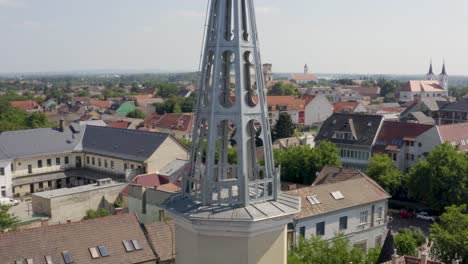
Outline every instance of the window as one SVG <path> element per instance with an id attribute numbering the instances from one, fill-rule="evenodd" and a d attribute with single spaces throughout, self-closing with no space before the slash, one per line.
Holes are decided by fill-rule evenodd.
<path id="1" fill-rule="evenodd" d="M 325 222 L 321 222 L 316 224 L 316 234 L 317 236 L 321 236 L 325 235 Z"/>
<path id="2" fill-rule="evenodd" d="M 38 160 L 38 163 L 37 161 L 38 168 L 42 168 L 42 160 Z"/>
<path id="3" fill-rule="evenodd" d="M 360 222 L 361 224 L 369 222 L 368 221 L 368 212 L 367 210 L 365 211 L 360 212 Z"/>
<path id="4" fill-rule="evenodd" d="M 128 168 L 128 163 L 124 163 L 124 170 L 127 170 Z"/>
<path id="5" fill-rule="evenodd" d="M 2 167 L 0 167 L 0 176 L 4 176 L 5 174 L 5 169 Z"/>
<path id="6" fill-rule="evenodd" d="M 38 186 L 39 184 L 39 189 L 43 189 L 44 185 L 43 186 L 43 182 L 39 182 Z"/>
<path id="7" fill-rule="evenodd" d="M 299 230 L 299 234 L 304 238 L 305 238 L 305 233 L 306 227 L 305 226 L 301 226 Z"/>
<path id="8" fill-rule="evenodd" d="M 64 159 L 64 162 L 67 166 L 69 163 L 69 158 L 67 155 Z"/>
<path id="9" fill-rule="evenodd" d="M 111 169 L 114 169 L 114 161 L 112 160 L 111 159 L 110 164 Z"/>
<path id="10" fill-rule="evenodd" d="M 422 147 L 422 143 L 418 143 L 418 147 Z"/>
<path id="11" fill-rule="evenodd" d="M 313 205 L 320 204 L 320 202 L 317 196 L 318 195 L 314 195 L 310 196 L 307 196 L 307 201 L 308 199 L 309 203 Z"/>
<path id="12" fill-rule="evenodd" d="M 102 165 L 102 163 L 101 158 L 98 158 L 98 166 L 101 167 Z"/>
<path id="13" fill-rule="evenodd" d="M 60 157 L 57 157 L 56 160 L 56 165 L 60 165 L 61 161 Z"/>
<path id="14" fill-rule="evenodd" d="M 109 254 L 105 246 L 103 245 L 99 245 L 101 246 L 98 246 L 99 251 L 102 257 L 106 257 L 110 255 Z"/>
<path id="15" fill-rule="evenodd" d="M 94 259 L 101 257 L 100 256 L 98 252 L 96 247 L 91 247 L 93 248 L 89 248 L 89 251 L 93 260 Z"/>
<path id="16" fill-rule="evenodd" d="M 336 192 L 332 192 L 331 194 L 335 200 L 337 200 L 344 199 L 344 198 L 343 194 L 339 191 L 334 191 Z"/>
<path id="17" fill-rule="evenodd" d="M 104 160 L 104 167 L 107 168 L 108 167 L 108 163 L 107 160 Z"/>
<path id="18" fill-rule="evenodd" d="M 377 219 L 382 219 L 383 217 L 383 207 L 379 207 L 377 211 Z"/>
<path id="19" fill-rule="evenodd" d="M 55 262 L 52 256 L 46 256 L 44 257 L 47 264 L 55 264 Z"/>
<path id="20" fill-rule="evenodd" d="M 415 158 L 414 154 L 412 154 L 410 155 L 411 161 L 414 161 L 414 156 Z"/>
<path id="21" fill-rule="evenodd" d="M 90 158 L 88 155 L 86 158 L 86 163 L 89 164 L 90 164 Z"/>
<path id="22" fill-rule="evenodd" d="M 132 244 L 130 240 L 124 240 L 122 241 L 126 251 L 129 252 L 134 251 L 133 245 Z"/>
<path id="23" fill-rule="evenodd" d="M 95 165 L 95 157 L 92 157 L 92 165 Z"/>
<path id="24" fill-rule="evenodd" d="M 348 223 L 347 219 L 348 220 L 347 216 L 342 216 L 344 217 L 340 217 L 339 220 L 339 230 L 346 230 L 347 228 L 347 221 Z"/>
<path id="25" fill-rule="evenodd" d="M 134 167 L 134 164 L 131 164 L 130 166 L 130 170 L 131 168 L 133 171 Z"/>
<path id="26" fill-rule="evenodd" d="M 32 172 L 32 165 L 29 164 L 28 167 L 28 174 L 31 174 Z"/>
<path id="27" fill-rule="evenodd" d="M 48 181 L 48 186 L 49 188 L 52 187 L 52 181 Z"/>
<path id="28" fill-rule="evenodd" d="M 51 159 L 47 159 L 47 167 L 51 167 L 52 166 L 52 162 Z"/>
<path id="29" fill-rule="evenodd" d="M 65 264 L 69 264 L 73 263 L 73 259 L 71 255 L 68 251 L 63 251 L 62 253 L 64 260 Z"/>
<path id="30" fill-rule="evenodd" d="M 142 250 L 142 248 L 141 244 L 139 240 L 132 240 L 132 243 L 136 251 L 137 250 Z"/>

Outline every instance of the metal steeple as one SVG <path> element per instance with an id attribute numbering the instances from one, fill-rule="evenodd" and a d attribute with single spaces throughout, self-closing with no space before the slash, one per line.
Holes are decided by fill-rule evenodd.
<path id="1" fill-rule="evenodd" d="M 446 75 L 444 76 L 448 75 L 446 71 L 445 63 L 445 59 L 444 58 L 443 65 L 441 75 Z"/>
<path id="2" fill-rule="evenodd" d="M 200 84 L 197 105 L 189 172 L 183 178 L 183 194 L 205 205 L 237 205 L 242 206 L 276 199 L 278 194 L 279 172 L 274 165 L 262 67 L 258 42 L 253 0 L 211 0 L 208 28 L 205 42 Z"/>
<path id="3" fill-rule="evenodd" d="M 435 78 L 435 74 L 433 72 L 432 59 L 431 57 L 429 71 L 426 76 L 427 76 L 427 79 L 430 80 L 434 80 Z"/>

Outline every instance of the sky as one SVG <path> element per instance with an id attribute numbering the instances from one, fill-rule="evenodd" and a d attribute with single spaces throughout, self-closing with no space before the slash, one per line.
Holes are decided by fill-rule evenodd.
<path id="1" fill-rule="evenodd" d="M 402 74 L 423 74 L 427 72 L 430 59 L 434 61 L 434 71 L 440 72 L 443 59 L 447 61 L 447 72 L 452 75 L 468 75 L 468 1 L 464 0 L 255 0 L 262 61 L 272 63 L 274 72 L 302 72 L 304 64 L 308 64 L 310 72 L 321 73 Z M 207 0 L 0 0 L 0 72 L 46 72 L 112 70 L 167 71 L 197 71 L 198 67 Z"/>

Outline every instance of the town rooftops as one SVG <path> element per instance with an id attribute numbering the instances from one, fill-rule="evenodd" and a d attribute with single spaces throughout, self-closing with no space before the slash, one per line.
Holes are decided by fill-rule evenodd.
<path id="1" fill-rule="evenodd" d="M 19 260 L 33 259 L 34 263 L 46 263 L 47 256 L 52 259 L 54 263 L 64 263 L 64 255 L 68 254 L 71 258 L 73 263 L 98 263 L 102 264 L 111 263 L 140 263 L 155 262 L 157 258 L 135 214 L 125 214 L 127 215 L 112 216 L 93 219 L 70 223 L 9 232 L 0 234 L 0 258 L 3 263 L 14 263 Z M 130 241 L 133 250 L 129 251 L 126 248 L 123 241 Z M 138 243 L 141 249 L 136 250 L 135 247 Z M 153 239 L 158 239 L 157 233 Z"/>
<path id="2" fill-rule="evenodd" d="M 350 113 L 354 111 L 359 105 L 361 103 L 357 102 L 336 102 L 334 105 L 334 112 L 337 113 Z"/>
<path id="3" fill-rule="evenodd" d="M 306 82 L 313 81 L 318 81 L 318 78 L 313 74 L 292 74 L 291 77 L 292 80 L 301 81 L 308 81 Z"/>
<path id="4" fill-rule="evenodd" d="M 295 219 L 300 219 L 323 214 L 332 212 L 356 206 L 368 204 L 374 202 L 385 200 L 390 198 L 390 195 L 374 181 L 362 173 L 360 176 L 354 175 L 348 179 L 329 183 L 320 184 L 312 186 L 301 188 L 295 190 L 287 191 L 286 194 L 293 195 L 299 195 L 301 199 L 301 211 L 294 216 Z M 314 197 L 311 203 L 308 197 Z M 347 176 L 342 178 L 347 179 Z"/>
<path id="5" fill-rule="evenodd" d="M 445 91 L 438 81 L 426 80 L 412 80 L 407 82 L 407 83 L 403 85 L 400 91 L 407 92 L 441 92 Z"/>
<path id="6" fill-rule="evenodd" d="M 43 128 L 24 130 L 10 131 L 0 132 L 0 152 L 5 153 L 9 158 L 32 157 L 47 154 L 55 154 L 71 152 L 74 150 L 79 148 L 79 145 L 85 133 L 85 127 L 81 127 L 80 132 L 74 131 L 70 127 L 66 127 L 63 132 L 56 128 Z"/>
<path id="7" fill-rule="evenodd" d="M 83 151 L 90 153 L 112 157 L 122 158 L 120 159 L 142 162 L 146 161 L 155 151 L 170 135 L 165 133 L 152 132 L 104 127 L 99 127 L 89 126 L 86 129 L 82 144 L 83 146 Z"/>
<path id="8" fill-rule="evenodd" d="M 405 140 L 410 138 L 414 139 L 425 132 L 434 127 L 434 125 L 421 124 L 415 123 L 400 122 L 390 121 L 385 121 L 381 129 L 376 142 L 375 146 L 375 150 L 379 152 L 383 152 L 387 146 L 394 146 L 398 149 L 403 145 Z"/>
<path id="9" fill-rule="evenodd" d="M 152 127 L 157 128 L 175 130 L 187 132 L 190 132 L 192 129 L 192 125 L 194 121 L 194 117 L 193 113 L 185 113 L 181 114 L 173 113 L 167 113 L 169 114 L 165 114 L 161 117 L 159 119 L 153 120 L 152 124 L 150 124 Z"/>
<path id="10" fill-rule="evenodd" d="M 448 142 L 449 143 L 455 146 L 458 145 L 460 146 L 461 150 L 468 152 L 468 122 L 463 123 L 438 126 L 438 129 L 442 143 Z"/>
<path id="11" fill-rule="evenodd" d="M 41 107 L 37 102 L 33 101 L 12 101 L 11 104 L 13 107 L 21 109 L 26 111 L 35 110 L 41 109 Z"/>
<path id="12" fill-rule="evenodd" d="M 92 106 L 100 108 L 110 108 L 111 104 L 111 102 L 106 100 L 91 100 L 90 99 L 89 104 Z"/>
<path id="13" fill-rule="evenodd" d="M 349 144 L 367 146 L 371 146 L 373 143 L 376 137 L 384 117 L 380 115 L 358 114 L 335 113 L 327 119 L 322 125 L 315 139 L 316 142 L 326 140 L 340 144 Z M 340 136 L 344 133 L 353 135 L 347 139 Z"/>
<path id="14" fill-rule="evenodd" d="M 440 110 L 442 111 L 457 112 L 463 112 L 467 113 L 468 111 L 468 99 L 464 99 L 454 102 L 445 104 Z"/>
<path id="15" fill-rule="evenodd" d="M 267 103 L 269 107 L 271 110 L 269 111 L 287 111 L 300 110 L 304 110 L 304 108 L 306 104 L 306 100 L 302 99 L 297 99 L 293 96 L 267 96 Z"/>

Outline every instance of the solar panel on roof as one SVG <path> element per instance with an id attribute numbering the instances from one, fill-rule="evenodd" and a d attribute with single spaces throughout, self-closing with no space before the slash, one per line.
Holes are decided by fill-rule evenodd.
<path id="1" fill-rule="evenodd" d="M 105 246 L 104 245 L 100 245 L 99 247 L 98 245 L 98 248 L 102 257 L 106 257 L 110 255 L 109 254 Z"/>
<path id="2" fill-rule="evenodd" d="M 132 244 L 130 240 L 124 240 L 122 241 L 125 248 L 127 252 L 135 251 L 134 250 L 134 249 Z"/>
<path id="3" fill-rule="evenodd" d="M 136 251 L 137 250 L 142 250 L 142 248 L 141 244 L 139 240 L 132 240 L 132 243 Z"/>
<path id="4" fill-rule="evenodd" d="M 65 264 L 69 264 L 73 263 L 73 259 L 71 255 L 68 251 L 63 251 L 62 253 L 65 263 Z"/>

